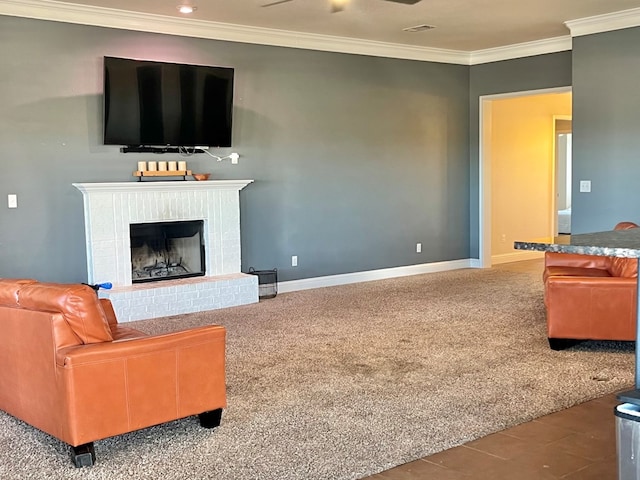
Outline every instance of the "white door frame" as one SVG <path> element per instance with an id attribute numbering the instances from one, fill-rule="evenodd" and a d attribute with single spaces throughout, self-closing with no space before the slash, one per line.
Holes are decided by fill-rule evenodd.
<path id="1" fill-rule="evenodd" d="M 553 142 L 552 144 L 554 161 L 552 165 L 552 171 L 551 180 L 554 193 L 551 204 L 552 209 L 551 222 L 552 222 L 551 231 L 553 236 L 558 236 L 558 221 L 557 200 L 558 196 L 557 179 L 558 157 L 558 151 L 556 142 L 557 138 L 556 125 L 556 120 L 567 120 L 572 121 L 572 115 L 553 115 L 552 121 L 553 123 Z"/>
<path id="2" fill-rule="evenodd" d="M 479 230 L 478 234 L 479 242 L 479 263 L 481 268 L 491 268 L 491 158 L 490 154 L 491 126 L 491 102 L 498 99 L 515 98 L 523 96 L 572 92 L 572 86 L 504 93 L 500 94 L 484 95 L 479 97 Z"/>

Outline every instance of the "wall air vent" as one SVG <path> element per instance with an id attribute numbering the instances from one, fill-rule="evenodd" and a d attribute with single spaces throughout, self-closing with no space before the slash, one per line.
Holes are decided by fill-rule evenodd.
<path id="1" fill-rule="evenodd" d="M 420 25 L 404 28 L 403 27 L 403 31 L 408 32 L 421 32 L 429 30 L 436 28 L 435 26 L 426 24 L 422 24 Z"/>

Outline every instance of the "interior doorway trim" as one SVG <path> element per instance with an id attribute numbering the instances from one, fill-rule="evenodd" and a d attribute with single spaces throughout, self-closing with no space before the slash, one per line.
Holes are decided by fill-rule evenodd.
<path id="1" fill-rule="evenodd" d="M 572 86 L 560 87 L 485 95 L 479 96 L 479 215 L 479 230 L 478 234 L 479 244 L 479 263 L 481 268 L 488 268 L 492 266 L 491 253 L 491 157 L 490 153 L 491 137 L 492 101 L 500 99 L 504 99 L 535 95 L 561 93 L 567 93 L 572 91 Z"/>
<path id="2" fill-rule="evenodd" d="M 550 181 L 552 182 L 554 193 L 551 204 L 551 230 L 554 236 L 558 236 L 558 164 L 558 150 L 557 139 L 558 141 L 557 124 L 557 120 L 565 120 L 572 121 L 572 115 L 553 115 L 552 121 L 553 139 L 552 147 L 554 160 L 552 164 L 552 173 Z"/>

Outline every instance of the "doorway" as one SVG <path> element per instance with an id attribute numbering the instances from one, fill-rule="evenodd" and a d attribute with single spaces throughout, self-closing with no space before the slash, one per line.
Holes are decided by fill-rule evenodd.
<path id="1" fill-rule="evenodd" d="M 555 118 L 571 117 L 571 87 L 558 88 L 484 96 L 480 97 L 479 228 L 480 267 L 489 267 L 494 264 L 540 257 L 540 252 L 515 251 L 512 243 L 517 240 L 550 236 L 555 233 L 557 216 L 555 148 Z"/>

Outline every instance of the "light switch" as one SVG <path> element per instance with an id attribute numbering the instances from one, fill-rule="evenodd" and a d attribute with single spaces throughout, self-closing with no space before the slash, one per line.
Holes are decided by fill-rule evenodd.
<path id="1" fill-rule="evenodd" d="M 9 194 L 8 197 L 8 208 L 17 208 L 17 195 L 15 194 Z"/>
<path id="2" fill-rule="evenodd" d="M 579 188 L 580 192 L 587 193 L 591 192 L 591 181 L 587 180 L 582 180 L 581 179 Z"/>

